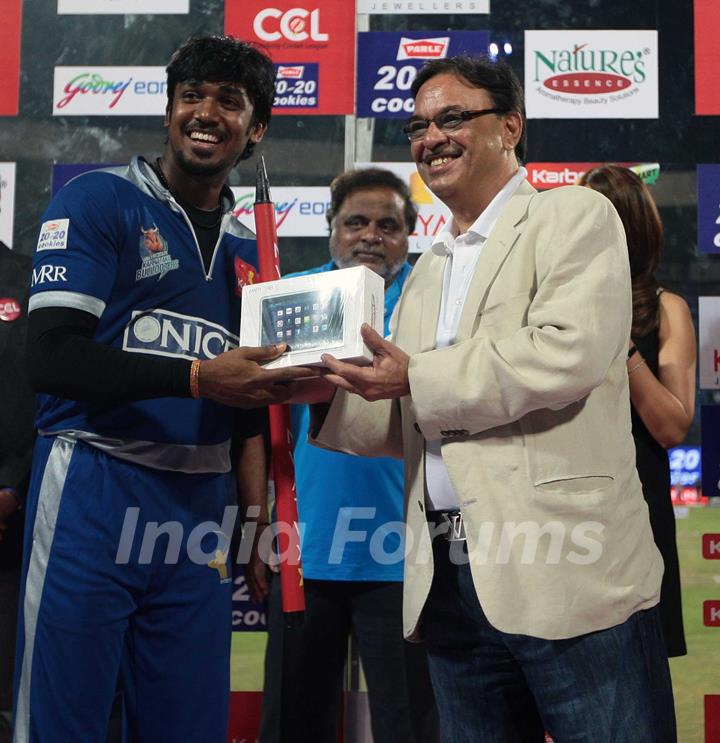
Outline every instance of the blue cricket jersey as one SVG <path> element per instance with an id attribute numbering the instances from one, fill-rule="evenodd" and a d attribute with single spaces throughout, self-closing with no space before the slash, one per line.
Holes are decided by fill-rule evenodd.
<path id="1" fill-rule="evenodd" d="M 233 196 L 227 187 L 222 194 L 223 217 L 210 268 L 206 271 L 190 220 L 144 159 L 136 158 L 126 167 L 95 171 L 78 176 L 60 190 L 45 211 L 35 254 L 29 310 L 51 307 L 81 309 L 99 318 L 94 340 L 129 352 L 187 359 L 209 359 L 238 345 L 242 285 L 253 282 L 257 257 L 255 237 L 232 216 Z M 39 394 L 37 424 L 43 434 L 59 433 L 88 442 L 116 456 L 153 467 L 191 472 L 221 472 L 229 470 L 229 445 L 234 423 L 234 410 L 207 399 L 159 398 L 119 404 L 101 405 Z"/>

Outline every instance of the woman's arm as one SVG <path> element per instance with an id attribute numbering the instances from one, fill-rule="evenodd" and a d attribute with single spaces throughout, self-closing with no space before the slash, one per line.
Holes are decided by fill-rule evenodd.
<path id="1" fill-rule="evenodd" d="M 632 353 L 627 363 L 629 374 L 630 396 L 634 408 L 651 434 L 662 447 L 670 448 L 682 442 L 692 422 L 695 402 L 696 346 L 695 331 L 689 309 L 685 301 L 677 295 L 664 291 L 660 297 L 658 377 L 656 377 L 643 361 L 639 352 Z"/>

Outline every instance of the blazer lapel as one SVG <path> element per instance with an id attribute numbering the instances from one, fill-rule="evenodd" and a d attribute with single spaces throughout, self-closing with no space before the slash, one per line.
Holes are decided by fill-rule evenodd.
<path id="1" fill-rule="evenodd" d="M 489 289 L 506 257 L 521 233 L 530 201 L 536 192 L 525 180 L 519 187 L 501 214 L 482 250 L 465 301 L 455 341 L 460 341 L 471 337 L 478 311 L 485 303 Z"/>

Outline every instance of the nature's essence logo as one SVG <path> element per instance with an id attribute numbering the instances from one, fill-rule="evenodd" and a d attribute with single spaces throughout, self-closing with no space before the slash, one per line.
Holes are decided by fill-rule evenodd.
<path id="1" fill-rule="evenodd" d="M 644 82 L 646 78 L 645 60 L 651 49 L 618 51 L 614 49 L 593 49 L 587 44 L 577 44 L 571 49 L 554 49 L 547 52 L 535 50 L 534 55 L 534 72 L 533 81 L 552 91 L 570 94 L 602 94 L 615 93 Z"/>
<path id="2" fill-rule="evenodd" d="M 63 89 L 65 96 L 58 101 L 57 108 L 64 108 L 78 95 L 92 94 L 97 95 L 108 95 L 112 96 L 108 106 L 109 109 L 113 109 L 132 82 L 132 76 L 126 80 L 113 81 L 107 80 L 97 73 L 83 72 L 67 82 Z"/>

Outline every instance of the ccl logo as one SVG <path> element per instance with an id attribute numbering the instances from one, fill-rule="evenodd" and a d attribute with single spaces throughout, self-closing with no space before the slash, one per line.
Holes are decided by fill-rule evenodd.
<path id="1" fill-rule="evenodd" d="M 256 16 L 253 22 L 253 29 L 258 38 L 264 41 L 271 42 L 277 41 L 283 38 L 292 42 L 301 42 L 310 39 L 314 41 L 328 41 L 329 35 L 320 31 L 320 12 L 318 8 L 309 11 L 303 8 L 292 8 L 284 12 L 276 8 L 271 8 L 262 9 Z"/>

